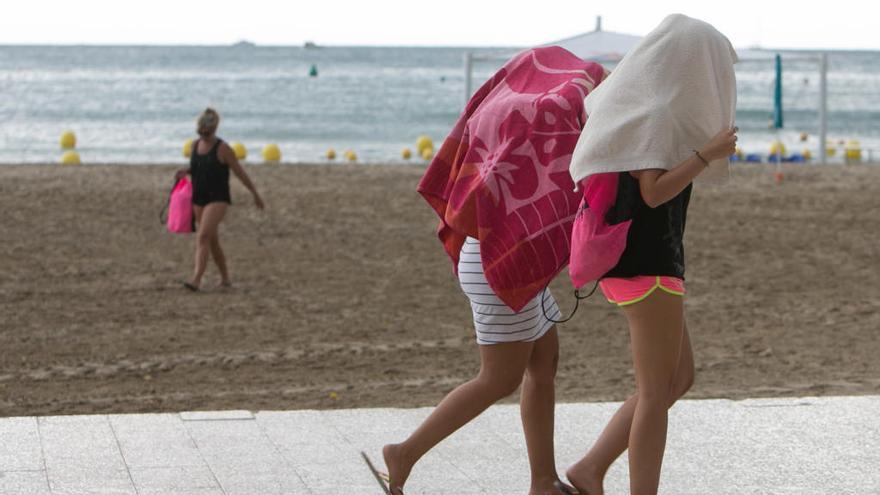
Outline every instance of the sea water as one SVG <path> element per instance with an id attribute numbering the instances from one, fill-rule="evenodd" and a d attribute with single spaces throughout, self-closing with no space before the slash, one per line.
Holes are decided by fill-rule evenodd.
<path id="1" fill-rule="evenodd" d="M 325 162 L 325 151 L 333 147 L 339 156 L 351 148 L 363 163 L 402 162 L 400 150 L 413 147 L 418 135 L 428 135 L 438 144 L 446 136 L 465 104 L 463 53 L 500 54 L 499 58 L 474 65 L 474 88 L 488 78 L 517 49 L 494 49 L 382 47 L 284 47 L 0 46 L 0 163 L 57 162 L 61 154 L 58 140 L 64 130 L 73 130 L 78 138 L 77 149 L 86 163 L 185 163 L 181 150 L 184 140 L 194 137 L 196 115 L 208 105 L 218 109 L 222 118 L 219 135 L 229 141 L 241 141 L 249 150 L 248 162 L 260 162 L 259 151 L 267 143 L 279 144 L 285 162 Z M 880 52 L 831 52 L 829 65 L 828 134 L 833 141 L 859 139 L 863 148 L 880 150 Z M 783 53 L 785 127 L 781 133 L 790 153 L 817 148 L 819 76 L 818 61 L 807 53 Z M 765 153 L 776 134 L 767 127 L 772 114 L 774 66 L 771 60 L 745 60 L 737 66 L 740 142 L 745 152 Z M 800 142 L 800 133 L 809 133 L 807 142 Z M 318 76 L 309 75 L 313 65 Z"/>

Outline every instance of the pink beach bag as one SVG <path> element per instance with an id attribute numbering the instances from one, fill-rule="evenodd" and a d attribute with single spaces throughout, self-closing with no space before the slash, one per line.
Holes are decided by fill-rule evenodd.
<path id="1" fill-rule="evenodd" d="M 168 231 L 174 233 L 189 233 L 193 232 L 192 184 L 188 178 L 183 178 L 176 183 L 169 196 L 167 227 Z"/>
<path id="2" fill-rule="evenodd" d="M 584 194 L 578 214 L 573 224 L 569 273 L 574 287 L 580 288 L 591 282 L 598 280 L 617 264 L 626 246 L 628 232 L 631 220 L 612 225 L 606 223 L 605 216 L 616 200 L 619 175 L 616 173 L 605 173 L 591 176 L 581 184 Z"/>

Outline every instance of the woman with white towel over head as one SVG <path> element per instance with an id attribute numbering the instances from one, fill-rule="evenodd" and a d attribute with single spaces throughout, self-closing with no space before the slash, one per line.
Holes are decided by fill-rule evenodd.
<path id="1" fill-rule="evenodd" d="M 666 441 L 668 408 L 690 388 L 694 377 L 693 355 L 684 316 L 684 261 L 683 236 L 692 183 L 697 178 L 727 178 L 729 156 L 734 153 L 737 127 L 733 127 L 736 101 L 736 86 L 733 66 L 738 57 L 727 38 L 707 23 L 678 14 L 668 16 L 631 51 L 605 81 L 584 99 L 588 118 L 569 168 L 574 182 L 587 191 L 591 179 L 601 177 L 616 179 L 616 194 L 603 219 L 609 226 L 629 222 L 624 247 L 616 265 L 600 277 L 599 285 L 607 299 L 620 307 L 629 325 L 637 391 L 617 411 L 590 450 L 567 471 L 567 477 L 582 495 L 603 495 L 603 479 L 610 465 L 628 448 L 631 494 L 657 494 Z"/>

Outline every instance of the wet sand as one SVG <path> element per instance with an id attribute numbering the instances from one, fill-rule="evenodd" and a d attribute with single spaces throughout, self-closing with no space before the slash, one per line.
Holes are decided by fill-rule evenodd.
<path id="1" fill-rule="evenodd" d="M 167 234 L 157 217 L 170 185 L 173 166 L 0 166 L 0 416 L 214 409 L 281 409 L 432 405 L 456 385 L 470 378 L 479 366 L 468 307 L 434 234 L 435 216 L 414 190 L 423 166 L 252 166 L 247 168 L 267 201 L 268 211 L 259 214 L 243 187 L 233 181 L 233 205 L 220 233 L 235 283 L 233 290 L 190 294 L 179 285 L 190 273 L 194 236 Z M 880 394 L 880 212 L 880 166 L 827 167 L 787 166 L 785 183 L 774 185 L 771 167 L 738 165 L 728 187 L 695 187 L 686 236 L 688 272 L 687 317 L 696 356 L 697 376 L 690 398 Z M 620 313 L 598 295 L 584 302 L 573 321 L 560 327 L 562 349 L 557 395 L 560 402 L 622 400 L 633 390 L 626 326 Z M 552 286 L 564 311 L 572 306 L 571 286 L 563 273 Z M 215 267 L 209 266 L 206 287 L 218 282 Z"/>

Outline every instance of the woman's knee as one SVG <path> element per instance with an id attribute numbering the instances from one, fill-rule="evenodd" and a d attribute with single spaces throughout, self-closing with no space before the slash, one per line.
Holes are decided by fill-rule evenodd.
<path id="1" fill-rule="evenodd" d="M 526 377 L 533 384 L 541 386 L 553 386 L 558 368 L 559 355 L 558 350 L 552 356 L 548 356 L 542 359 L 537 359 L 530 363 L 526 371 Z"/>
<path id="2" fill-rule="evenodd" d="M 516 372 L 516 370 L 502 372 L 498 370 L 481 370 L 478 379 L 488 390 L 494 397 L 496 401 L 513 394 L 519 387 L 522 382 L 523 376 L 523 371 Z"/>
<path id="3" fill-rule="evenodd" d="M 691 365 L 680 372 L 678 376 L 676 376 L 670 391 L 670 406 L 687 393 L 693 387 L 695 376 L 695 371 L 693 365 Z"/>
<path id="4" fill-rule="evenodd" d="M 206 229 L 200 230 L 197 234 L 197 241 L 199 244 L 208 246 L 212 244 L 213 240 L 216 236 L 216 232 Z"/>
<path id="5" fill-rule="evenodd" d="M 676 383 L 675 377 L 668 377 L 668 379 L 655 379 L 648 381 L 637 383 L 637 394 L 639 402 L 649 402 L 653 404 L 662 404 L 668 407 L 672 393 Z"/>

